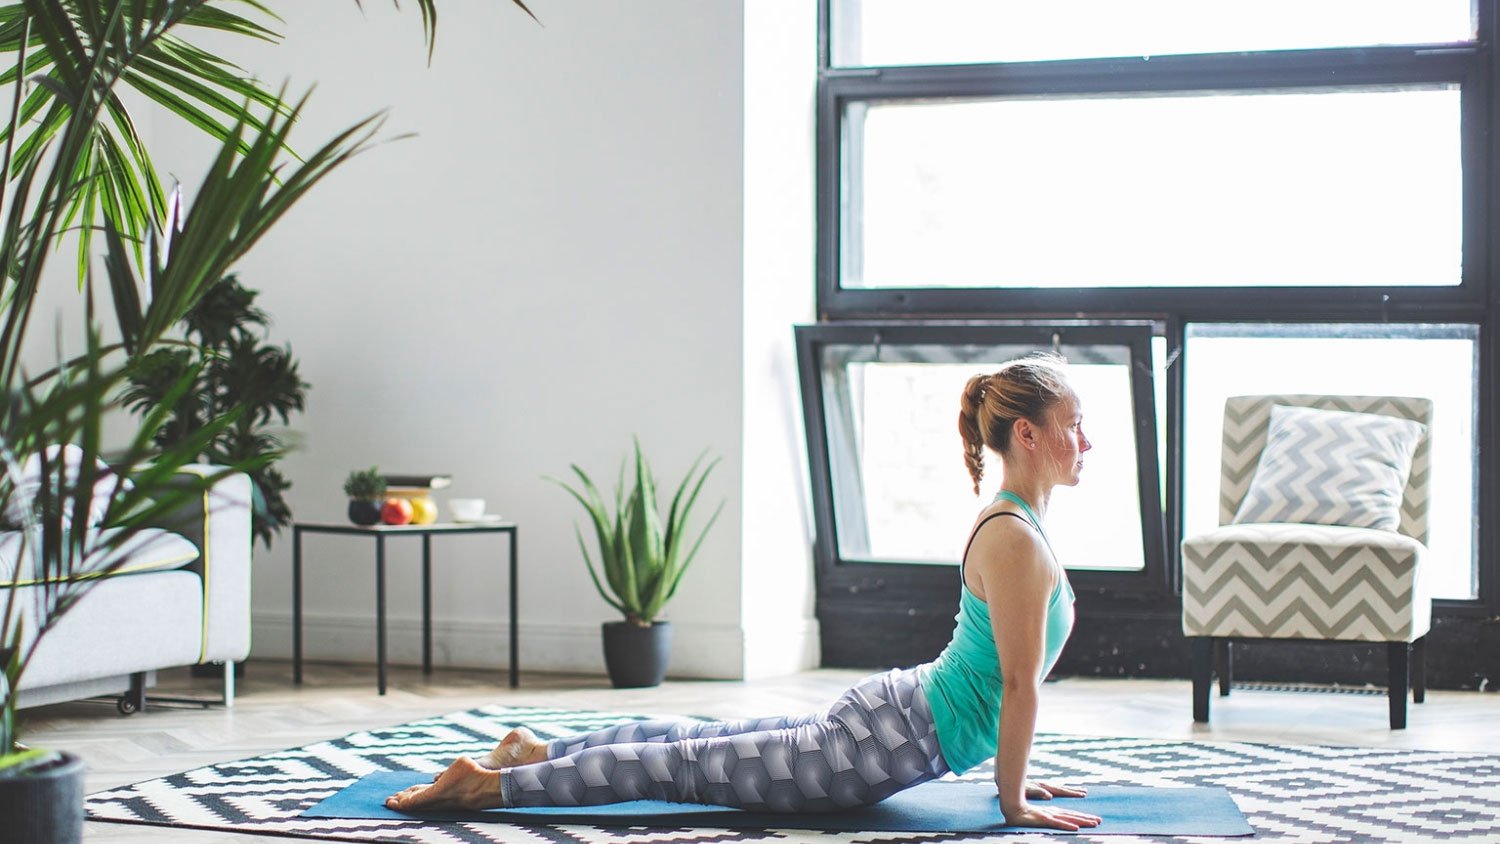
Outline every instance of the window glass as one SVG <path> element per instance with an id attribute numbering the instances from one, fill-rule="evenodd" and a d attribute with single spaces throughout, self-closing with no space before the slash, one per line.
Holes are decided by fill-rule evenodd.
<path id="1" fill-rule="evenodd" d="M 1253 3 L 1194 0 L 1070 0 L 1064 4 L 1027 0 L 834 0 L 833 42 L 836 66 L 968 63 L 1273 50 L 1471 41 L 1476 31 L 1470 0 L 1257 0 Z"/>
<path id="2" fill-rule="evenodd" d="M 826 346 L 822 374 L 839 553 L 843 559 L 955 565 L 975 517 L 1001 487 L 1002 473 L 998 459 L 988 460 L 980 494 L 976 497 L 965 465 L 957 421 L 961 392 L 970 376 L 995 370 L 1001 363 L 1034 350 L 1028 347 L 957 348 L 949 346 Z M 1070 569 L 1140 571 L 1144 566 L 1138 466 L 1128 349 L 1062 347 L 1070 361 L 1069 376 L 1083 403 L 1084 430 L 1095 447 L 1085 455 L 1081 484 L 1056 488 L 1044 524 L 1058 558 Z"/>
<path id="3" fill-rule="evenodd" d="M 1462 214 L 1459 89 L 1455 86 L 1162 96 L 1154 95 L 855 103 L 847 112 L 841 284 L 845 287 L 921 287 L 1442 286 L 1461 282 Z"/>
<path id="4" fill-rule="evenodd" d="M 1475 436 L 1478 327 L 1470 325 L 1196 325 L 1188 327 L 1185 384 L 1184 526 L 1187 536 L 1213 528 L 1218 522 L 1218 496 L 1224 400 L 1233 395 L 1273 394 L 1384 395 L 1421 397 L 1433 400 L 1428 554 L 1426 558 L 1437 598 L 1470 599 L 1477 595 Z"/>

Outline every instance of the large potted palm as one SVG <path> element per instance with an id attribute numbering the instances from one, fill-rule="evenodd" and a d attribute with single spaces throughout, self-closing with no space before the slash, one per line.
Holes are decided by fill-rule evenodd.
<path id="1" fill-rule="evenodd" d="M 66 753 L 24 747 L 17 737 L 16 694 L 37 644 L 126 557 L 115 552 L 150 524 L 232 471 L 253 471 L 276 454 L 265 454 L 183 484 L 177 472 L 237 420 L 235 409 L 216 414 L 190 435 L 166 445 L 155 443 L 171 403 L 192 389 L 198 372 L 191 367 L 166 387 L 162 408 L 145 414 L 128 447 L 103 465 L 104 421 L 122 412 L 121 392 L 141 359 L 166 344 L 181 344 L 171 329 L 304 194 L 334 169 L 368 146 L 380 121 L 364 119 L 313 151 L 291 156 L 287 136 L 306 102 L 270 92 L 233 66 L 189 43 L 191 31 L 274 39 L 273 31 L 239 13 L 271 16 L 266 4 L 253 0 L 28 0 L 0 6 L 0 53 L 14 57 L 0 84 L 12 107 L 0 132 L 0 441 L 0 511 L 14 514 L 19 545 L 10 551 L 9 577 L 0 577 L 0 842 L 77 842 L 82 826 L 82 764 Z M 221 146 L 186 204 L 163 188 L 120 92 L 127 87 L 211 134 Z M 77 350 L 35 373 L 31 323 L 53 256 L 76 239 L 78 282 L 87 307 L 83 324 L 45 339 Z M 106 291 L 113 304 L 115 331 L 107 344 L 95 303 Z M 73 516 L 96 508 L 103 513 L 103 530 L 76 525 Z M 435 0 L 418 0 L 430 46 Z"/>
<path id="2" fill-rule="evenodd" d="M 722 501 L 692 541 L 688 537 L 687 522 L 705 482 L 719 459 L 702 466 L 703 454 L 694 461 L 672 497 L 665 519 L 659 512 L 656 480 L 637 439 L 634 444 L 633 470 L 627 483 L 626 464 L 622 462 L 611 509 L 589 476 L 576 465 L 570 466 L 580 482 L 579 488 L 552 478 L 585 508 L 594 531 L 598 557 L 597 567 L 580 530 L 575 526 L 578 542 L 591 578 L 602 599 L 625 617 L 622 621 L 604 622 L 602 632 L 606 668 L 614 688 L 654 687 L 663 681 L 670 660 L 671 626 L 658 616 L 676 591 L 703 540 L 723 509 Z"/>

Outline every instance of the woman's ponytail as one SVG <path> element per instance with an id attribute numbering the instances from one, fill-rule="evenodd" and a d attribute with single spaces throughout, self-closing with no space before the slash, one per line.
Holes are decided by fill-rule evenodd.
<path id="1" fill-rule="evenodd" d="M 965 464 L 973 481 L 974 494 L 978 495 L 984 467 L 984 436 L 979 421 L 979 414 L 983 405 L 986 387 L 990 380 L 990 375 L 977 375 L 969 379 L 962 394 L 958 424 L 963 444 Z"/>

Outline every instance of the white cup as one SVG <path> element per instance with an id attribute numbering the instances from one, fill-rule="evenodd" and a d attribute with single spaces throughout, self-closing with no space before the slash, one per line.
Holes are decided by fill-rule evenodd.
<path id="1" fill-rule="evenodd" d="M 454 520 L 461 522 L 478 520 L 485 514 L 485 499 L 469 498 L 455 498 L 448 501 L 450 511 Z"/>

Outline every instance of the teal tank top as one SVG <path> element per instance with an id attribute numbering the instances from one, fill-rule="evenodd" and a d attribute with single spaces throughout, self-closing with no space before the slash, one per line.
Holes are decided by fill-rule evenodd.
<path id="1" fill-rule="evenodd" d="M 918 678 L 931 710 L 939 744 L 949 769 L 960 774 L 995 755 L 1002 693 L 1002 676 L 987 604 L 971 592 L 963 582 L 961 562 L 959 608 L 952 640 L 935 660 L 918 668 Z M 1047 607 L 1043 677 L 1054 667 L 1074 623 L 1074 594 L 1064 571 L 1059 571 L 1059 580 Z M 1030 507 L 1019 496 L 1003 490 L 995 498 L 1015 502 L 1046 542 L 1046 536 Z"/>

